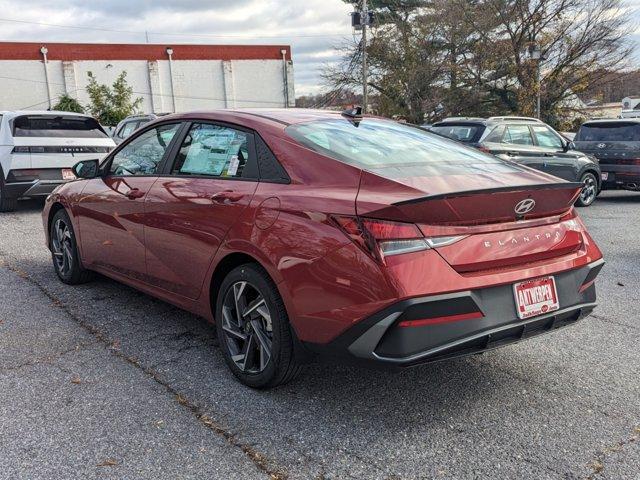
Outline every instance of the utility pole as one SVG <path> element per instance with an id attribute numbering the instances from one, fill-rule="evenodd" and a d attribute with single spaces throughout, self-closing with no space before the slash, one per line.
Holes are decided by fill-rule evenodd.
<path id="1" fill-rule="evenodd" d="M 362 113 L 367 114 L 368 96 L 368 77 L 367 54 L 367 30 L 369 22 L 369 17 L 367 0 L 362 0 L 361 16 L 362 20 L 362 76 L 363 98 Z"/>
<path id="2" fill-rule="evenodd" d="M 542 52 L 540 47 L 537 43 L 533 43 L 530 47 L 529 53 L 530 59 L 536 62 L 536 116 L 539 120 L 541 117 L 541 63 L 543 59 Z"/>

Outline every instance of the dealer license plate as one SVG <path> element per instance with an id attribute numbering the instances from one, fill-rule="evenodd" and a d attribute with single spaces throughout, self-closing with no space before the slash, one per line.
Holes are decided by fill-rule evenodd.
<path id="1" fill-rule="evenodd" d="M 520 319 L 525 319 L 555 311 L 559 309 L 559 304 L 556 286 L 554 277 L 545 277 L 518 283 L 514 285 L 514 292 L 517 312 Z"/>
<path id="2" fill-rule="evenodd" d="M 76 178 L 75 174 L 73 173 L 72 169 L 62 169 L 62 179 L 65 180 L 72 180 Z"/>

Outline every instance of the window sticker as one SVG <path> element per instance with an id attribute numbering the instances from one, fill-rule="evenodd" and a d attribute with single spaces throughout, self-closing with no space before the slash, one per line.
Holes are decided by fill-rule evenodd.
<path id="1" fill-rule="evenodd" d="M 239 165 L 239 159 L 237 155 L 233 155 L 230 160 L 229 166 L 227 171 L 227 175 L 230 176 L 235 176 L 237 173 Z"/>

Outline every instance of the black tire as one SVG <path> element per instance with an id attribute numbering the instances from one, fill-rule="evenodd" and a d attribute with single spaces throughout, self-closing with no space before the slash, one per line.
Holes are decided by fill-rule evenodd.
<path id="1" fill-rule="evenodd" d="M 83 268 L 78 252 L 76 239 L 72 224 L 68 215 L 64 209 L 60 209 L 55 214 L 51 222 L 50 231 L 50 246 L 54 268 L 61 281 L 67 284 L 74 285 L 85 283 L 91 280 L 94 273 Z"/>
<path id="2" fill-rule="evenodd" d="M 215 309 L 216 327 L 220 346 L 227 364 L 232 372 L 241 382 L 250 387 L 260 389 L 270 388 L 287 383 L 295 378 L 300 372 L 300 364 L 295 358 L 293 334 L 285 307 L 275 284 L 266 272 L 258 264 L 244 264 L 232 270 L 223 281 L 218 293 Z M 238 310 L 251 313 L 238 316 Z M 269 354 L 265 353 L 270 348 Z"/>
<path id="3" fill-rule="evenodd" d="M 17 198 L 10 198 L 6 196 L 4 186 L 3 177 L 0 180 L 0 212 L 11 212 L 15 210 L 17 206 Z M 3 175 L 1 168 L 0 170 L 0 175 Z"/>
<path id="4" fill-rule="evenodd" d="M 584 186 L 578 198 L 575 203 L 577 207 L 587 207 L 591 205 L 595 200 L 598 194 L 599 186 L 598 181 L 594 173 L 589 172 L 585 172 L 581 177 L 580 181 Z"/>

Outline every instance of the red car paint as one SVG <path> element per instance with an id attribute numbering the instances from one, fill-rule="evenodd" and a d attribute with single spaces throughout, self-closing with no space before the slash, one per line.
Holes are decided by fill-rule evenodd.
<path id="1" fill-rule="evenodd" d="M 145 128 L 162 123 L 204 120 L 237 125 L 254 132 L 266 142 L 291 179 L 289 184 L 209 178 L 180 178 L 169 175 L 105 177 L 69 182 L 49 196 L 42 216 L 47 234 L 52 213 L 62 205 L 71 215 L 83 265 L 213 321 L 212 305 L 217 268 L 234 255 L 249 257 L 264 267 L 277 285 L 298 340 L 324 345 L 366 318 L 392 304 L 406 299 L 499 286 L 571 270 L 601 260 L 602 255 L 571 206 L 580 190 L 576 185 L 558 184 L 556 178 L 521 166 L 517 173 L 391 178 L 319 154 L 293 140 L 284 129 L 290 124 L 340 118 L 336 113 L 298 110 L 250 111 L 239 110 L 166 116 Z M 426 237 L 460 235 L 466 237 L 451 245 L 378 259 L 346 234 L 335 217 L 359 217 L 415 224 Z M 514 205 L 524 198 L 535 198 L 538 208 L 530 214 L 515 219 Z M 472 312 L 464 318 L 477 318 L 479 314 Z"/>

